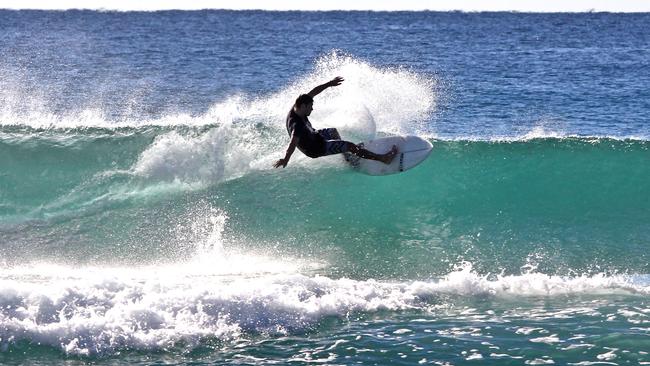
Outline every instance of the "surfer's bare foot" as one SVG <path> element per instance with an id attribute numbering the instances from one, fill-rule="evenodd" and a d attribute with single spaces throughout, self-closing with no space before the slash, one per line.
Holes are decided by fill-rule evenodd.
<path id="1" fill-rule="evenodd" d="M 381 161 L 386 164 L 390 164 L 393 160 L 397 154 L 398 150 L 396 145 L 393 145 L 393 146 L 389 152 L 383 155 Z"/>

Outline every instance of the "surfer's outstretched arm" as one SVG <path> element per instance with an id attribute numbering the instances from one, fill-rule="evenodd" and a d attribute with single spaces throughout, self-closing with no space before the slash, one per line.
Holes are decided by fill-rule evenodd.
<path id="1" fill-rule="evenodd" d="M 284 158 L 278 160 L 274 165 L 275 168 L 282 167 L 286 167 L 292 154 L 294 152 L 298 142 L 298 137 L 294 134 L 296 133 L 292 133 L 291 139 Z"/>
<path id="2" fill-rule="evenodd" d="M 308 95 L 313 98 L 314 97 L 329 87 L 337 86 L 341 84 L 344 80 L 342 77 L 338 76 L 333 79 L 312 89 L 307 95 Z"/>

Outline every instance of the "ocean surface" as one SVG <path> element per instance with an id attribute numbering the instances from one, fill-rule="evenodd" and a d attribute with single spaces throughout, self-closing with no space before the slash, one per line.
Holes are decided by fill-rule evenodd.
<path id="1" fill-rule="evenodd" d="M 187 12 L 20 11 L 0 10 L 0 364 L 285 365 L 638 365 L 650 362 L 650 14 L 531 14 L 519 13 L 191 11 Z M 346 82 L 317 96 L 311 120 L 316 128 L 337 127 L 345 138 L 357 142 L 379 136 L 414 133 L 433 142 L 433 153 L 419 166 L 401 174 L 374 178 L 352 171 L 339 156 L 311 159 L 296 151 L 286 169 L 271 168 L 289 144 L 283 121 L 296 96 L 339 75 Z"/>

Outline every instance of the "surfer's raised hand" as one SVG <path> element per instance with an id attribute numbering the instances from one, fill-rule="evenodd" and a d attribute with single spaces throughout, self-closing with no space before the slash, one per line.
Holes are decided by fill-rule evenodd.
<path id="1" fill-rule="evenodd" d="M 306 94 L 308 95 L 312 97 L 312 98 L 319 94 L 324 90 L 330 87 L 337 86 L 341 84 L 344 80 L 344 78 L 339 76 L 338 76 L 333 79 L 323 84 L 317 86 L 308 93 Z"/>
<path id="2" fill-rule="evenodd" d="M 327 83 L 329 87 L 336 86 L 337 86 L 341 84 L 344 80 L 344 78 L 339 76 L 336 77 Z"/>

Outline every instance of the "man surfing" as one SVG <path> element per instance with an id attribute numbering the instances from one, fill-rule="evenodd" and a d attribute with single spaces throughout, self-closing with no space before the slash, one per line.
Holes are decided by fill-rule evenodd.
<path id="1" fill-rule="evenodd" d="M 335 128 L 328 128 L 319 130 L 315 130 L 308 119 L 313 109 L 313 98 L 327 88 L 340 85 L 344 80 L 342 77 L 337 77 L 326 83 L 318 86 L 308 93 L 300 95 L 296 100 L 286 119 L 286 127 L 291 139 L 284 158 L 278 160 L 274 165 L 275 168 L 282 167 L 286 167 L 296 147 L 307 156 L 314 158 L 330 155 L 349 152 L 365 159 L 377 160 L 386 164 L 390 164 L 397 153 L 397 146 L 393 145 L 392 149 L 388 152 L 384 154 L 377 154 L 362 148 L 351 142 L 342 140 L 338 132 Z"/>

